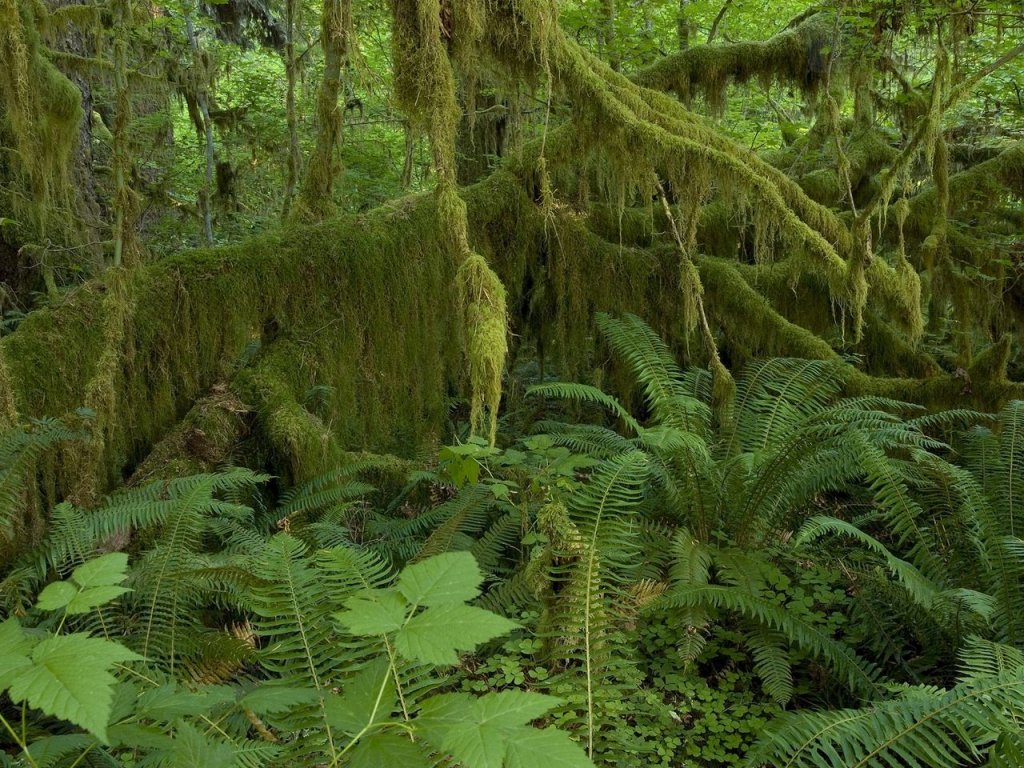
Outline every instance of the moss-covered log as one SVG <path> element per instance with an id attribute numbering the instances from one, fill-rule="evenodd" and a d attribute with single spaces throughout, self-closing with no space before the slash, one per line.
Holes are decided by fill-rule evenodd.
<path id="1" fill-rule="evenodd" d="M 235 453 L 236 447 L 248 432 L 251 410 L 227 384 L 217 384 L 189 410 L 181 420 L 166 433 L 132 474 L 128 485 L 140 485 L 158 479 L 168 479 L 213 471 L 238 459 Z"/>
<path id="2" fill-rule="evenodd" d="M 455 267 L 442 254 L 432 197 L 416 197 L 365 215 L 277 231 L 239 246 L 191 252 L 141 269 L 127 281 L 131 309 L 117 360 L 112 413 L 102 428 L 105 438 L 98 488 L 111 489 L 135 472 L 154 446 L 178 429 L 180 420 L 213 386 L 232 378 L 239 396 L 259 413 L 261 423 L 291 468 L 323 466 L 323 441 L 335 441 L 338 449 L 367 449 L 405 454 L 442 437 L 450 394 L 464 390 L 458 314 L 452 293 Z M 657 330 L 683 347 L 684 331 L 678 316 L 677 256 L 668 248 L 637 249 L 604 240 L 568 211 L 547 224 L 519 177 L 504 170 L 466 192 L 473 244 L 491 261 L 508 290 L 515 336 L 541 341 L 549 360 L 557 361 L 568 375 L 582 371 L 591 354 L 591 320 L 595 311 L 633 311 L 649 319 Z M 105 300 L 109 281 L 85 285 L 61 305 L 31 314 L 0 346 L 9 374 L 11 394 L 22 416 L 61 416 L 81 406 L 103 356 Z M 837 357 L 835 350 L 818 335 L 786 319 L 726 261 L 702 258 L 697 263 L 706 286 L 708 311 L 736 348 L 753 355 Z M 971 400 L 961 382 L 920 388 L 909 379 L 905 385 L 877 384 L 879 390 L 928 397 L 941 389 L 945 404 Z M 67 489 L 84 468 L 74 446 L 63 455 L 58 486 Z M 306 407 L 315 388 L 322 399 L 317 408 Z"/>
<path id="3" fill-rule="evenodd" d="M 241 395 L 287 443 L 289 415 L 317 387 L 323 392 L 322 420 L 342 447 L 407 453 L 442 436 L 450 395 L 463 389 L 460 319 L 453 294 L 456 266 L 443 256 L 433 197 L 408 198 L 371 213 L 313 225 L 287 227 L 237 246 L 196 251 L 85 285 L 59 304 L 31 314 L 0 346 L 9 374 L 3 397 L 12 397 L 21 416 L 62 416 L 82 406 L 100 379 L 111 375 L 107 410 L 94 419 L 95 440 L 103 440 L 96 487 L 101 490 L 118 486 L 210 388 L 233 377 Z M 550 253 L 544 222 L 519 177 L 501 171 L 466 193 L 473 243 L 497 269 L 517 311 L 517 333 L 545 326 L 549 349 L 573 366 L 589 347 L 589 319 L 597 309 L 642 311 L 654 294 L 656 262 L 645 255 L 624 259 L 612 244 L 589 247 L 597 241 L 575 217 L 567 217 Z M 68 491 L 85 470 L 82 448 L 71 445 L 62 457 L 58 485 Z M 112 338 L 104 332 L 110 311 L 126 315 L 124 333 Z M 668 318 L 673 297 L 669 290 L 658 310 Z"/>

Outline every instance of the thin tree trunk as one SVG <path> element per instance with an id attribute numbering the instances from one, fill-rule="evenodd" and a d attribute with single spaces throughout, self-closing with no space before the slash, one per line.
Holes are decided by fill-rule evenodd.
<path id="1" fill-rule="evenodd" d="M 716 37 L 720 26 L 733 1 L 734 0 L 726 0 L 722 7 L 716 16 L 709 32 L 707 40 L 707 44 L 712 43 Z"/>
<path id="2" fill-rule="evenodd" d="M 116 112 L 113 125 L 113 150 L 112 167 L 114 183 L 113 267 L 120 267 L 124 261 L 126 252 L 130 250 L 130 241 L 134 225 L 129 180 L 132 162 L 128 135 L 131 117 L 131 105 L 128 87 L 128 27 L 131 17 L 131 0 L 115 0 L 113 4 L 113 74 L 115 90 L 115 106 Z"/>
<path id="3" fill-rule="evenodd" d="M 616 0 L 602 0 L 602 10 L 603 20 L 602 41 L 605 55 L 611 68 L 618 72 L 621 68 L 621 53 L 618 48 L 618 43 L 616 33 L 616 21 L 617 15 Z"/>
<path id="4" fill-rule="evenodd" d="M 214 236 L 212 218 L 212 191 L 215 159 L 213 129 L 209 113 L 209 103 L 206 73 L 201 68 L 200 51 L 191 16 L 186 14 L 186 31 L 193 54 L 193 71 L 195 75 L 196 99 L 203 121 L 206 153 L 204 183 L 199 202 L 203 218 L 204 231 L 206 242 L 211 245 L 214 243 Z"/>
<path id="5" fill-rule="evenodd" d="M 677 14 L 677 36 L 678 46 L 681 51 L 689 48 L 692 29 L 693 26 L 690 17 L 690 8 L 691 0 L 679 0 L 679 4 Z"/>
<path id="6" fill-rule="evenodd" d="M 285 51 L 287 84 L 286 101 L 286 117 L 288 137 L 287 173 L 283 214 L 288 215 L 295 195 L 299 177 L 300 155 L 297 127 L 296 92 L 297 78 L 297 65 L 295 50 L 296 19 L 299 7 L 298 0 L 286 0 L 286 40 Z"/>
<path id="7" fill-rule="evenodd" d="M 407 189 L 411 186 L 413 175 L 416 144 L 416 138 L 415 133 L 410 122 L 406 120 L 403 125 L 404 131 L 404 159 L 400 182 L 402 190 Z"/>
<path id="8" fill-rule="evenodd" d="M 324 53 L 324 70 L 318 96 L 317 113 L 319 127 L 316 146 L 304 180 L 301 194 L 303 210 L 318 218 L 332 209 L 334 180 L 342 170 L 337 154 L 342 132 L 344 113 L 339 107 L 339 99 L 342 89 L 342 73 L 348 59 L 348 32 L 351 26 L 351 0 L 325 0 L 321 22 L 321 42 Z"/>

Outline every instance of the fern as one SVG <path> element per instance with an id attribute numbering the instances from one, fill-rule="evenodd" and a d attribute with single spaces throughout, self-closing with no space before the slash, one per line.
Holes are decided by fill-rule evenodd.
<path id="1" fill-rule="evenodd" d="M 369 554 L 341 548 L 326 551 L 317 562 L 312 561 L 301 541 L 287 534 L 280 534 L 271 539 L 251 567 L 257 580 L 246 602 L 253 615 L 253 628 L 263 647 L 259 655 L 260 664 L 272 675 L 276 685 L 294 689 L 311 688 L 315 694 L 315 703 L 276 721 L 287 730 L 310 730 L 310 736 L 288 744 L 288 752 L 298 759 L 307 759 L 315 755 L 336 761 L 340 747 L 331 725 L 327 707 L 330 689 L 339 680 L 344 669 L 363 665 L 372 652 L 365 644 L 344 643 L 334 629 L 330 616 L 348 596 L 361 589 L 379 586 L 389 577 L 389 571 L 383 563 Z"/>
<path id="2" fill-rule="evenodd" d="M 560 562 L 552 567 L 553 604 L 545 626 L 547 635 L 554 644 L 553 654 L 582 688 L 579 704 L 581 722 L 588 754 L 593 756 L 603 732 L 611 726 L 601 718 L 601 698 L 615 696 L 616 685 L 622 683 L 623 669 L 631 665 L 630 652 L 620 645 L 615 619 L 615 607 L 637 565 L 638 543 L 637 511 L 643 497 L 648 459 L 643 453 L 635 451 L 608 460 L 596 467 L 587 482 L 569 494 L 563 512 L 556 507 L 549 510 L 546 524 L 554 553 Z"/>
<path id="3" fill-rule="evenodd" d="M 31 506 L 38 506 L 35 470 L 39 459 L 58 443 L 84 438 L 84 434 L 68 428 L 60 421 L 50 418 L 32 419 L 27 424 L 3 432 L 0 436 L 0 548 L 12 543 L 26 521 L 25 516 Z"/>
<path id="4" fill-rule="evenodd" d="M 583 384 L 569 383 L 548 383 L 531 386 L 527 391 L 527 395 L 549 397 L 576 402 L 596 404 L 604 408 L 629 428 L 632 433 L 638 434 L 643 430 L 634 417 L 613 397 L 595 387 Z"/>
<path id="5" fill-rule="evenodd" d="M 781 633 L 790 643 L 823 661 L 842 678 L 852 690 L 871 695 L 879 693 L 879 672 L 873 664 L 861 658 L 845 644 L 828 636 L 819 628 L 790 613 L 776 603 L 752 593 L 722 585 L 706 585 L 677 590 L 664 597 L 664 605 L 675 608 L 714 608 L 734 611 L 758 622 L 761 626 Z"/>
<path id="6" fill-rule="evenodd" d="M 963 681 L 947 691 L 922 686 L 905 688 L 897 697 L 863 709 L 789 715 L 767 734 L 747 758 L 750 766 L 785 766 L 789 768 L 864 768 L 877 765 L 925 766 L 970 766 L 987 759 L 989 765 L 1012 765 L 1020 746 L 1020 723 L 1024 713 L 1024 671 L 1018 653 L 976 643 L 965 650 L 965 673 Z"/>
<path id="7" fill-rule="evenodd" d="M 676 363 L 666 344 L 638 317 L 628 314 L 619 320 L 605 314 L 597 314 L 596 324 L 612 350 L 626 362 L 643 389 L 646 401 L 655 423 L 700 434 L 706 432 L 711 422 L 711 411 L 700 396 L 706 397 L 709 392 L 699 376 L 688 379 Z"/>
<path id="8" fill-rule="evenodd" d="M 806 522 L 794 541 L 795 546 L 801 546 L 829 534 L 843 535 L 853 539 L 882 557 L 893 576 L 900 581 L 912 598 L 926 610 L 932 609 L 940 598 L 941 588 L 921 574 L 912 564 L 893 555 L 886 546 L 857 527 L 847 522 L 822 516 L 817 516 Z"/>

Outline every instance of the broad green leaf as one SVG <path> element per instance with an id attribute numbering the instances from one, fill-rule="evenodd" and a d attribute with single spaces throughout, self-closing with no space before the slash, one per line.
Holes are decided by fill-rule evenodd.
<path id="1" fill-rule="evenodd" d="M 0 692 L 6 689 L 14 678 L 25 668 L 31 666 L 29 655 L 33 646 L 33 640 L 25 634 L 19 622 L 14 617 L 0 623 Z"/>
<path id="2" fill-rule="evenodd" d="M 0 692 L 6 689 L 22 672 L 31 667 L 31 659 L 26 655 L 18 653 L 8 653 L 7 651 L 0 653 Z"/>
<path id="3" fill-rule="evenodd" d="M 473 697 L 466 693 L 448 693 L 432 696 L 423 701 L 418 717 L 416 718 L 417 732 L 440 750 L 448 732 L 456 723 L 473 718 Z"/>
<path id="4" fill-rule="evenodd" d="M 465 603 L 479 595 L 483 577 L 475 560 L 468 551 L 444 553 L 406 567 L 399 576 L 398 588 L 411 604 L 425 606 L 436 606 Z"/>
<path id="5" fill-rule="evenodd" d="M 593 764 L 581 747 L 566 734 L 552 727 L 541 730 L 530 728 L 523 728 L 511 737 L 508 742 L 506 768 L 593 768 Z"/>
<path id="6" fill-rule="evenodd" d="M 259 715 L 268 715 L 285 713 L 300 706 L 316 703 L 319 695 L 314 688 L 300 688 L 275 685 L 264 685 L 246 694 L 240 699 L 239 704 L 244 708 L 252 711 Z"/>
<path id="7" fill-rule="evenodd" d="M 518 626 L 515 622 L 480 608 L 458 604 L 452 604 L 430 608 L 415 616 L 395 635 L 395 646 L 400 655 L 409 660 L 438 665 L 455 665 L 458 661 L 457 651 L 472 651 L 480 644 L 510 631 Z"/>
<path id="8" fill-rule="evenodd" d="M 25 633 L 19 621 L 12 617 L 0 622 L 0 650 L 6 653 L 24 653 L 30 650 L 33 644 L 31 640 Z"/>
<path id="9" fill-rule="evenodd" d="M 503 727 L 523 726 L 541 717 L 563 702 L 558 698 L 541 694 L 516 690 L 506 690 L 478 697 L 474 702 L 474 709 L 480 722 L 492 722 Z"/>
<path id="10" fill-rule="evenodd" d="M 42 610 L 53 611 L 65 608 L 78 594 L 79 590 L 74 584 L 66 581 L 58 581 L 49 584 L 41 591 L 37 600 L 36 607 Z"/>
<path id="11" fill-rule="evenodd" d="M 11 700 L 17 704 L 23 701 L 47 714 L 69 721 L 96 735 L 102 741 L 107 742 L 106 728 L 111 709 L 115 679 L 110 670 L 114 664 L 142 658 L 125 647 L 104 639 L 87 637 L 81 633 L 50 637 L 42 641 L 32 649 L 31 665 L 20 670 L 11 682 L 9 692 Z"/>
<path id="12" fill-rule="evenodd" d="M 83 614 L 111 601 L 131 590 L 118 586 L 126 577 L 128 558 L 126 554 L 117 552 L 101 556 L 82 565 L 75 569 L 70 580 L 51 583 L 40 593 L 37 603 L 37 608 L 50 611 L 66 609 L 68 614 Z"/>
<path id="13" fill-rule="evenodd" d="M 344 604 L 348 610 L 334 614 L 334 618 L 351 633 L 360 636 L 374 636 L 392 632 L 400 628 L 404 622 L 408 606 L 400 595 L 392 591 L 378 590 L 369 590 L 349 598 Z"/>
<path id="14" fill-rule="evenodd" d="M 505 729 L 493 724 L 468 721 L 454 723 L 448 730 L 443 741 L 439 746 L 441 751 L 449 753 L 464 768 L 502 768 L 505 758 L 507 747 Z"/>
<path id="15" fill-rule="evenodd" d="M 476 698 L 461 692 L 434 696 L 424 701 L 420 715 L 416 720 L 418 733 L 439 752 L 451 754 L 459 764 L 469 768 L 501 768 L 506 750 L 503 731 L 500 726 L 481 724 Z"/>
<path id="16" fill-rule="evenodd" d="M 98 586 L 84 589 L 71 599 L 67 606 L 67 614 L 81 614 L 90 612 L 97 607 L 108 603 L 131 590 L 118 586 L 110 585 L 106 586 Z"/>
<path id="17" fill-rule="evenodd" d="M 327 719 L 331 727 L 352 734 L 358 733 L 366 726 L 386 721 L 397 704 L 397 697 L 389 663 L 385 657 L 380 657 L 352 677 L 344 686 L 341 695 L 325 697 L 325 707 Z"/>
<path id="18" fill-rule="evenodd" d="M 559 698 L 518 691 L 504 691 L 477 698 L 466 694 L 444 694 L 424 700 L 417 722 L 422 737 L 442 753 L 450 753 L 464 768 L 501 768 L 506 762 L 509 744 L 514 740 L 531 737 L 536 731 L 526 725 L 560 703 Z"/>
<path id="19" fill-rule="evenodd" d="M 75 569 L 72 575 L 72 580 L 83 588 L 117 585 L 124 581 L 127 572 L 128 558 L 127 553 L 115 552 L 103 555 L 87 562 Z"/>
<path id="20" fill-rule="evenodd" d="M 349 768 L 431 768 L 435 763 L 427 758 L 420 747 L 410 741 L 408 737 L 393 733 L 383 732 L 376 732 L 363 737 L 351 751 L 348 764 Z"/>

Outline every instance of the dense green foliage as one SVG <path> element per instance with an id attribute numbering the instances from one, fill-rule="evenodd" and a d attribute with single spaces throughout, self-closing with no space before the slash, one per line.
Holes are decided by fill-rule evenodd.
<path id="1" fill-rule="evenodd" d="M 833 363 L 778 359 L 750 366 L 738 377 L 733 407 L 714 415 L 709 373 L 679 369 L 667 347 L 637 317 L 603 318 L 598 323 L 644 404 L 640 421 L 615 398 L 589 385 L 544 383 L 529 392 L 529 433 L 499 448 L 477 439 L 443 448 L 438 459 L 408 474 L 381 458 L 352 462 L 290 490 L 267 487 L 268 478 L 242 468 L 155 482 L 111 496 L 94 511 L 60 504 L 42 543 L 16 557 L 0 587 L 7 618 L 0 680 L 13 706 L 4 716 L 15 765 L 58 765 L 115 759 L 164 765 L 221 765 L 429 765 L 443 754 L 463 766 L 615 765 L 976 765 L 1016 765 L 1024 703 L 1024 662 L 1020 625 L 1024 562 L 1014 509 L 1021 503 L 1020 472 L 1024 403 L 1014 401 L 995 416 L 960 411 L 932 414 L 893 400 L 843 397 Z M 11 434 L 4 451 L 13 459 L 82 435 L 46 425 Z"/>
<path id="2" fill-rule="evenodd" d="M 1016 0 L 307 0 L 0 0 L 0 768 L 535 767 L 1019 768 L 1024 762 L 1024 182 L 1024 10 Z"/>

